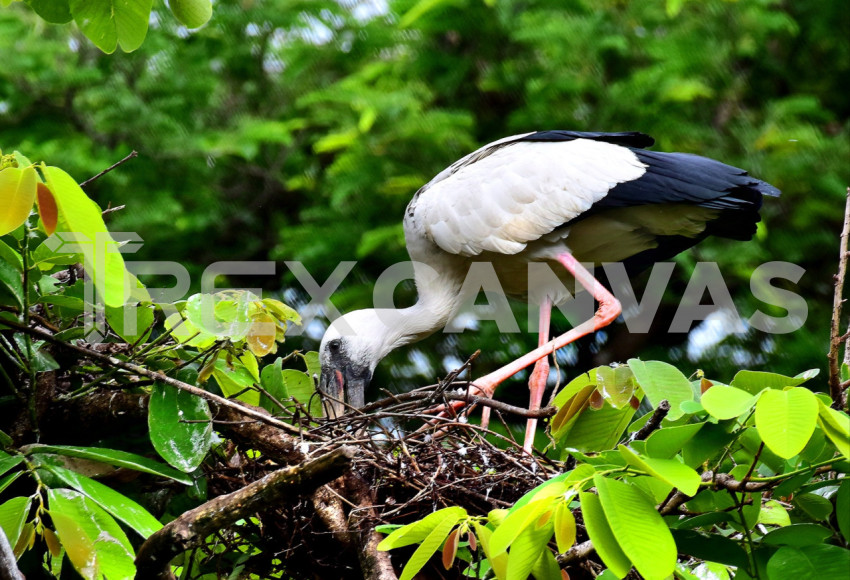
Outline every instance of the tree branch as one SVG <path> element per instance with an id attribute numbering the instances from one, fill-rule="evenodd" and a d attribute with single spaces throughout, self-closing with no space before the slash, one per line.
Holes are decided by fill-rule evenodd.
<path id="1" fill-rule="evenodd" d="M 850 233 L 850 187 L 848 187 L 846 201 L 843 228 L 840 238 L 840 248 L 839 267 L 835 282 L 830 344 L 828 353 L 830 394 L 833 402 L 833 407 L 840 410 L 847 406 L 846 392 L 841 387 L 839 361 L 839 350 L 842 342 L 840 327 L 843 298 L 843 287 L 846 274 L 848 255 L 848 237 Z"/>
<path id="2" fill-rule="evenodd" d="M 669 412 L 670 408 L 669 402 L 666 399 L 659 402 L 658 406 L 655 410 L 650 418 L 644 426 L 639 429 L 634 435 L 633 440 L 645 440 L 651 434 L 660 427 L 662 421 Z"/>
<path id="3" fill-rule="evenodd" d="M 343 447 L 307 463 L 273 472 L 233 493 L 217 497 L 196 508 L 185 513 L 149 537 L 138 550 L 135 562 L 137 569 L 136 580 L 173 580 L 170 565 L 171 560 L 180 553 L 202 544 L 207 537 L 216 531 L 265 508 L 275 505 L 285 498 L 311 491 L 339 477 L 349 469 L 355 453 L 352 447 Z"/>
<path id="4" fill-rule="evenodd" d="M 105 169 L 92 177 L 79 184 L 80 188 L 84 188 L 91 183 L 125 163 L 130 160 L 138 156 L 138 152 L 134 150 L 124 158 Z"/>

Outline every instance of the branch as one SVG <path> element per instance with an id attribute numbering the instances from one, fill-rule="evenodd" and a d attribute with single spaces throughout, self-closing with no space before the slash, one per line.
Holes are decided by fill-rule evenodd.
<path id="1" fill-rule="evenodd" d="M 357 540 L 358 556 L 361 569 L 364 580 L 398 580 L 388 552 L 378 550 L 377 546 L 382 539 L 381 535 L 375 531 L 375 524 L 378 520 L 377 516 L 373 507 L 374 502 L 373 491 L 353 473 L 346 480 L 347 487 L 351 487 L 353 498 L 359 506 L 351 512 L 349 519 L 349 528 Z"/>
<path id="2" fill-rule="evenodd" d="M 134 150 L 124 158 L 92 177 L 79 184 L 80 188 L 84 188 L 91 183 L 125 163 L 131 159 L 138 156 L 138 152 Z"/>
<path id="3" fill-rule="evenodd" d="M 138 550 L 136 560 L 136 579 L 174 580 L 169 564 L 173 558 L 183 552 L 200 545 L 214 532 L 263 509 L 273 506 L 287 498 L 310 491 L 339 477 L 349 469 L 355 452 L 353 448 L 343 447 L 302 465 L 275 471 L 235 492 L 215 498 L 196 508 L 185 513 L 149 537 Z"/>
<path id="4" fill-rule="evenodd" d="M 839 351 L 842 341 L 840 326 L 841 314 L 843 299 L 843 287 L 846 273 L 848 256 L 848 235 L 850 235 L 850 188 L 848 186 L 843 228 L 840 238 L 840 252 L 838 273 L 835 279 L 835 289 L 834 294 L 830 344 L 828 353 L 830 394 L 833 402 L 833 408 L 844 409 L 847 403 L 846 395 L 840 384 Z"/>
<path id="5" fill-rule="evenodd" d="M 90 358 L 138 375 L 147 377 L 208 400 L 221 406 L 226 407 L 266 424 L 280 428 L 294 434 L 301 434 L 298 428 L 256 410 L 168 376 L 158 371 L 153 371 L 138 365 L 120 360 L 89 348 L 82 347 L 56 338 L 49 333 L 14 321 L 3 319 L 2 326 L 7 326 L 39 338 L 66 349 L 75 351 Z"/>
<path id="6" fill-rule="evenodd" d="M 633 440 L 645 440 L 652 433 L 660 427 L 662 421 L 669 412 L 670 408 L 669 402 L 666 399 L 659 402 L 658 406 L 655 410 L 650 418 L 645 425 L 638 430 L 634 435 Z"/>
<path id="7" fill-rule="evenodd" d="M 588 540 L 580 544 L 577 544 L 564 554 L 558 555 L 556 559 L 560 567 L 575 561 L 587 558 L 595 549 L 591 541 Z"/>
<path id="8" fill-rule="evenodd" d="M 14 555 L 13 550 L 5 534 L 0 530 L 0 580 L 24 580 L 24 577 L 19 570 L 16 564 L 16 559 Z"/>
<path id="9" fill-rule="evenodd" d="M 558 410 L 554 407 L 544 407 L 533 411 L 528 409 L 511 405 L 494 399 L 462 393 L 445 392 L 439 396 L 449 400 L 464 401 L 472 405 L 479 405 L 492 408 L 502 412 L 529 418 L 543 418 L 555 415 Z M 425 400 L 434 398 L 434 393 L 429 391 L 414 391 L 406 393 L 395 394 L 390 397 L 376 401 L 357 410 L 362 413 L 368 413 L 389 406 L 403 402 Z"/>

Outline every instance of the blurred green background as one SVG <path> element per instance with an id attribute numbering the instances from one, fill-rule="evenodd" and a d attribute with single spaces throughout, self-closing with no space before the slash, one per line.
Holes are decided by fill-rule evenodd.
<path id="1" fill-rule="evenodd" d="M 679 258 L 657 323 L 648 335 L 629 335 L 622 323 L 559 354 L 568 378 L 594 365 L 635 356 L 672 361 L 685 372 L 699 368 L 725 382 L 738 367 L 790 373 L 824 366 L 845 188 L 850 182 L 850 11 L 845 0 L 794 2 L 768 0 L 524 1 L 442 0 L 216 0 L 211 22 L 194 32 L 179 25 L 160 2 L 155 2 L 147 39 L 138 52 L 104 55 L 71 25 L 47 25 L 18 2 L 0 12 L 0 146 L 63 167 L 81 182 L 136 149 L 138 157 L 87 188 L 102 206 L 126 204 L 126 209 L 110 215 L 111 230 L 137 232 L 146 243 L 134 259 L 179 261 L 190 269 L 197 292 L 202 269 L 220 260 L 276 260 L 278 275 L 231 280 L 235 284 L 260 287 L 298 307 L 306 296 L 282 261 L 299 259 L 321 283 L 342 259 L 359 261 L 332 301 L 342 311 L 370 306 L 374 280 L 388 266 L 407 259 L 400 226 L 404 207 L 417 189 L 448 164 L 484 143 L 511 134 L 543 129 L 642 131 L 656 137 L 658 150 L 698 153 L 744 168 L 784 190 L 782 199 L 767 199 L 757 240 L 747 243 L 711 239 Z M 758 309 L 780 317 L 785 312 L 756 301 L 749 288 L 750 272 L 771 259 L 792 262 L 807 270 L 800 283 L 784 285 L 807 299 L 809 317 L 800 331 L 772 336 L 716 320 L 691 335 L 669 333 L 667 328 L 696 261 L 717 261 L 744 320 Z M 396 353 L 380 367 L 374 383 L 394 390 L 430 382 L 477 349 L 483 350 L 473 372 L 481 374 L 537 343 L 534 334 L 500 335 L 493 323 L 482 323 L 476 331 L 437 336 Z M 314 348 L 324 326 L 321 317 L 290 345 Z M 398 290 L 399 303 L 409 303 L 415 294 L 410 284 Z M 517 304 L 517 318 L 525 328 L 527 307 Z M 562 332 L 568 324 L 558 315 L 554 327 Z M 519 387 L 512 392 L 519 402 L 528 395 Z"/>

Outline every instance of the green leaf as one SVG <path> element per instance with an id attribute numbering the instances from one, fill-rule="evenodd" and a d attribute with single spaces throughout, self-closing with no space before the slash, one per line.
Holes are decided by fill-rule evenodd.
<path id="1" fill-rule="evenodd" d="M 634 408 L 629 405 L 621 409 L 614 408 L 606 402 L 600 410 L 587 409 L 578 416 L 570 428 L 560 435 L 559 446 L 564 446 L 586 452 L 592 452 L 614 448 L 624 433 L 635 412 Z"/>
<path id="2" fill-rule="evenodd" d="M 15 547 L 29 513 L 32 497 L 27 496 L 13 498 L 0 505 L 0 529 L 6 536 L 11 546 Z"/>
<path id="3" fill-rule="evenodd" d="M 597 389 L 604 399 L 608 401 L 611 406 L 618 409 L 629 405 L 635 391 L 635 380 L 632 370 L 626 365 L 621 365 L 616 367 L 602 366 L 597 369 Z"/>
<path id="4" fill-rule="evenodd" d="M 175 17 L 188 28 L 197 28 L 203 25 L 209 20 L 212 15 L 212 5 L 210 0 L 170 0 L 169 5 Z"/>
<path id="5" fill-rule="evenodd" d="M 539 553 L 539 557 L 532 568 L 531 573 L 535 580 L 563 580 L 560 567 L 553 553 L 544 547 Z"/>
<path id="6" fill-rule="evenodd" d="M 775 546 L 789 545 L 790 546 L 801 547 L 811 545 L 818 545 L 823 543 L 833 535 L 832 531 L 822 526 L 811 523 L 801 523 L 779 528 L 771 531 L 763 537 L 763 542 L 768 545 Z"/>
<path id="7" fill-rule="evenodd" d="M 676 562 L 676 546 L 670 531 L 663 519 L 646 497 L 632 485 L 597 474 L 594 479 L 604 513 L 618 543 L 639 573 L 649 580 L 664 579 L 673 572 Z"/>
<path id="8" fill-rule="evenodd" d="M 151 332 L 154 320 L 154 309 L 152 305 L 144 305 L 140 304 L 134 305 L 128 304 L 117 308 L 106 306 L 105 311 L 106 318 L 110 327 L 126 342 L 131 344 L 141 340 Z"/>
<path id="9" fill-rule="evenodd" d="M 0 236 L 8 234 L 23 224 L 31 213 L 35 200 L 38 177 L 33 166 L 24 168 L 10 167 L 0 170 L 0 206 L 3 210 L 0 214 Z"/>
<path id="10" fill-rule="evenodd" d="M 15 267 L 19 271 L 23 272 L 23 263 L 21 255 L 0 239 L 0 262 L 5 262 Z"/>
<path id="11" fill-rule="evenodd" d="M 16 306 L 19 310 L 23 310 L 24 306 L 24 295 L 22 275 L 13 265 L 5 261 L 0 261 L 0 302 L 4 303 L 11 306 Z"/>
<path id="12" fill-rule="evenodd" d="M 620 445 L 617 449 L 630 465 L 647 473 L 677 488 L 686 495 L 691 496 L 695 495 L 699 489 L 702 477 L 693 469 L 674 459 L 656 459 L 639 456 L 626 446 Z"/>
<path id="13" fill-rule="evenodd" d="M 756 404 L 755 421 L 759 433 L 766 446 L 777 455 L 786 459 L 793 457 L 802 451 L 812 435 L 817 424 L 818 412 L 818 403 L 811 391 L 802 387 L 796 387 L 783 391 L 773 389 L 764 391 Z"/>
<path id="14" fill-rule="evenodd" d="M 45 464 L 45 468 L 53 473 L 68 485 L 87 496 L 117 519 L 123 522 L 142 536 L 146 538 L 161 528 L 162 524 L 140 505 L 122 494 L 99 482 L 57 465 Z"/>
<path id="15" fill-rule="evenodd" d="M 70 0 L 71 13 L 80 29 L 93 43 L 105 53 L 110 54 L 115 51 L 118 44 L 124 52 L 135 51 L 142 43 L 146 35 L 151 12 L 152 0 Z"/>
<path id="16" fill-rule="evenodd" d="M 737 373 L 731 382 L 731 386 L 741 389 L 755 395 L 766 389 L 777 389 L 781 390 L 787 387 L 795 387 L 815 377 L 818 373 L 817 369 L 813 369 L 800 374 L 795 377 L 788 377 L 780 374 L 758 371 L 742 370 Z"/>
<path id="17" fill-rule="evenodd" d="M 576 538 L 576 522 L 567 502 L 560 502 L 556 508 L 553 518 L 554 531 L 557 547 L 559 553 L 565 553 L 574 545 Z"/>
<path id="18" fill-rule="evenodd" d="M 22 449 L 26 455 L 31 455 L 36 453 L 55 454 L 97 461 L 119 467 L 123 467 L 172 479 L 190 486 L 193 480 L 179 471 L 155 461 L 133 453 L 106 448 L 31 444 Z"/>
<path id="19" fill-rule="evenodd" d="M 706 534 L 687 529 L 675 529 L 672 533 L 678 552 L 699 559 L 722 563 L 731 566 L 742 568 L 747 568 L 749 563 L 747 554 L 738 542 L 718 534 Z"/>
<path id="20" fill-rule="evenodd" d="M 458 522 L 460 518 L 447 514 L 442 520 L 437 523 L 427 536 L 426 536 L 405 565 L 398 580 L 412 580 L 415 576 L 439 548 L 445 540 L 450 532 Z"/>
<path id="21" fill-rule="evenodd" d="M 421 542 L 428 536 L 435 527 L 445 520 L 453 520 L 455 524 L 467 516 L 466 510 L 456 506 L 451 506 L 437 511 L 420 520 L 397 529 L 381 541 L 377 547 L 378 550 L 385 551 Z"/>
<path id="22" fill-rule="evenodd" d="M 289 395 L 306 406 L 310 402 L 309 411 L 313 417 L 318 417 L 322 415 L 320 398 L 314 395 L 315 391 L 315 387 L 312 379 L 306 373 L 292 369 L 283 369 L 282 376 L 285 388 Z"/>
<path id="23" fill-rule="evenodd" d="M 603 562 L 616 577 L 622 579 L 628 574 L 632 566 L 631 560 L 626 555 L 615 538 L 605 514 L 599 497 L 589 492 L 581 492 L 580 496 L 581 510 L 588 535 Z"/>
<path id="24" fill-rule="evenodd" d="M 400 18 L 398 25 L 401 28 L 408 28 L 427 13 L 438 9 L 442 6 L 446 6 L 452 4 L 454 0 L 420 0 L 415 4 Z"/>
<path id="25" fill-rule="evenodd" d="M 262 369 L 261 376 L 261 387 L 279 402 L 285 403 L 289 395 L 284 382 L 282 372 L 282 365 L 283 359 L 279 357 L 272 364 L 268 364 Z M 272 413 L 277 413 L 280 409 L 264 394 L 260 394 L 260 406 Z"/>
<path id="26" fill-rule="evenodd" d="M 670 459 L 680 452 L 686 444 L 700 432 L 705 423 L 696 423 L 677 426 L 661 428 L 650 435 L 646 440 L 646 452 L 649 456 L 660 459 Z"/>
<path id="27" fill-rule="evenodd" d="M 539 559 L 543 551 L 548 551 L 546 546 L 553 533 L 552 518 L 545 515 L 523 529 L 522 533 L 512 542 L 508 558 L 506 580 L 526 580 L 535 564 Z M 540 523 L 540 519 L 545 519 L 544 523 Z"/>
<path id="28" fill-rule="evenodd" d="M 232 366 L 228 364 L 224 357 L 221 357 L 216 360 L 212 374 L 225 397 L 230 398 L 235 397 L 240 400 L 252 405 L 259 405 L 259 391 L 254 388 L 254 379 L 249 371 L 242 364 L 235 361 Z"/>
<path id="29" fill-rule="evenodd" d="M 844 457 L 850 460 L 850 416 L 843 412 L 832 409 L 818 399 L 818 423 L 826 435 Z"/>
<path id="30" fill-rule="evenodd" d="M 666 417 L 670 420 L 676 420 L 684 414 L 680 406 L 682 402 L 694 400 L 694 392 L 686 376 L 673 366 L 659 361 L 642 361 L 638 359 L 630 359 L 628 363 L 638 383 L 648 398 L 653 407 L 657 407 L 661 400 L 667 400 L 670 404 L 670 411 Z"/>
<path id="31" fill-rule="evenodd" d="M 850 542 L 850 479 L 845 477 L 835 495 L 835 511 L 838 527 L 846 542 Z"/>
<path id="32" fill-rule="evenodd" d="M 535 524 L 544 513 L 552 509 L 558 500 L 556 496 L 552 495 L 533 501 L 510 513 L 494 532 L 491 541 L 490 548 L 493 554 L 497 555 L 507 550 L 523 531 Z M 532 561 L 529 566 L 534 565 Z"/>
<path id="33" fill-rule="evenodd" d="M 20 455 L 10 455 L 0 452 L 0 475 L 4 474 L 18 465 L 24 461 L 24 457 Z"/>
<path id="34" fill-rule="evenodd" d="M 130 578 L 135 575 L 134 556 L 133 550 L 125 533 L 110 515 L 86 496 L 75 491 L 64 489 L 47 489 L 49 513 L 59 539 L 76 570 L 85 578 Z"/>
<path id="35" fill-rule="evenodd" d="M 701 401 L 702 406 L 709 414 L 718 419 L 724 420 L 738 417 L 750 411 L 758 399 L 758 395 L 753 395 L 746 391 L 731 386 L 715 385 L 702 394 Z"/>
<path id="36" fill-rule="evenodd" d="M 26 0 L 26 2 L 38 15 L 46 21 L 55 24 L 64 24 L 69 22 L 74 18 L 71 14 L 69 0 Z"/>
<path id="37" fill-rule="evenodd" d="M 804 512 L 815 521 L 825 521 L 832 512 L 833 508 L 832 504 L 828 499 L 814 493 L 803 493 L 795 496 L 792 501 L 793 504 Z"/>
<path id="38" fill-rule="evenodd" d="M 850 551 L 840 547 L 829 545 L 819 545 L 815 546 L 807 546 L 802 549 L 790 546 L 781 547 L 770 559 L 767 565 L 767 570 L 770 580 L 776 580 L 792 578 L 798 579 L 833 578 L 846 578 L 850 569 Z"/>
<path id="39" fill-rule="evenodd" d="M 583 481 L 592 479 L 595 472 L 594 466 L 584 463 L 579 465 L 573 470 L 555 476 L 537 486 L 523 495 L 520 499 L 515 502 L 513 507 L 508 511 L 512 513 L 532 501 L 555 495 L 563 494 L 567 489 L 574 486 L 578 483 Z"/>
<path id="40" fill-rule="evenodd" d="M 762 504 L 757 523 L 769 525 L 788 526 L 792 524 L 788 513 L 781 503 L 775 500 L 769 500 Z"/>
<path id="41" fill-rule="evenodd" d="M 14 482 L 17 478 L 21 476 L 24 472 L 20 470 L 8 474 L 0 479 L 0 493 L 1 493 Z"/>
<path id="42" fill-rule="evenodd" d="M 194 471 L 201 463 L 206 456 L 212 443 L 212 421 L 208 403 L 204 398 L 158 382 L 153 385 L 150 396 L 148 419 L 151 442 L 161 457 L 173 466 L 187 473 Z"/>
<path id="43" fill-rule="evenodd" d="M 51 237 L 51 248 L 55 251 L 72 251 L 62 247 L 67 243 L 74 243 L 73 252 L 83 252 L 86 271 L 92 276 L 97 292 L 107 306 L 118 307 L 124 305 L 132 289 L 137 288 L 138 282 L 133 275 L 126 271 L 124 260 L 115 242 L 109 233 L 103 220 L 100 208 L 86 195 L 73 178 L 61 169 L 54 167 L 42 167 L 42 171 L 55 198 L 60 216 L 66 223 L 69 229 L 67 233 L 58 232 Z M 97 0 L 94 4 L 104 0 Z"/>

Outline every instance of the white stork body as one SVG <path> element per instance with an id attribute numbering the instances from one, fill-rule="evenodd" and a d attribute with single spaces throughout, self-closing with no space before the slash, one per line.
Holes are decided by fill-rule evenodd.
<path id="1" fill-rule="evenodd" d="M 414 265 L 419 301 L 412 307 L 399 310 L 364 310 L 352 312 L 335 321 L 325 334 L 320 351 L 323 371 L 320 388 L 340 401 L 345 391 L 352 406 L 363 405 L 363 391 L 377 363 L 394 348 L 420 339 L 444 327 L 468 298 L 460 291 L 473 261 L 490 262 L 507 295 L 541 304 L 540 347 L 511 364 L 474 382 L 489 397 L 499 382 L 537 361 L 531 381 L 532 407 L 539 406 L 548 370 L 547 355 L 560 347 L 613 321 L 620 311 L 618 302 L 578 263 L 624 262 L 630 273 L 669 258 L 711 234 L 738 239 L 749 239 L 755 231 L 762 194 L 779 195 L 776 189 L 739 169 L 694 155 L 645 151 L 653 139 L 639 133 L 583 133 L 548 131 L 515 136 L 491 143 L 454 163 L 416 193 L 405 213 L 404 226 L 407 248 Z M 589 290 L 602 305 L 594 318 L 549 343 L 548 335 L 550 307 L 571 297 L 563 288 Z M 547 262 L 558 275 L 560 284 L 527 279 L 529 262 Z M 526 436 L 526 449 L 530 449 L 534 426 L 530 423 Z"/>

